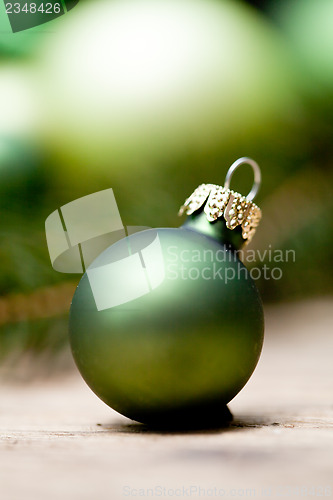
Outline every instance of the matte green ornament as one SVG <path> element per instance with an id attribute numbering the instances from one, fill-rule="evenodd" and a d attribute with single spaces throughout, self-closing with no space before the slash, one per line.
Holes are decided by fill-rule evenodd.
<path id="1" fill-rule="evenodd" d="M 92 390 L 107 404 L 118 412 L 132 419 L 154 426 L 185 427 L 216 426 L 232 417 L 226 405 L 243 387 L 251 375 L 259 359 L 263 341 L 264 320 L 262 303 L 254 282 L 236 252 L 252 235 L 260 219 L 260 210 L 252 201 L 260 182 L 260 170 L 254 161 L 243 157 L 230 168 L 224 187 L 209 184 L 200 186 L 180 210 L 188 215 L 184 224 L 178 229 L 167 228 L 151 229 L 133 234 L 113 244 L 98 256 L 83 275 L 72 300 L 69 326 L 71 347 L 75 361 L 83 377 Z M 255 171 L 255 184 L 247 198 L 229 189 L 230 176 L 236 167 L 245 162 L 250 163 Z"/>

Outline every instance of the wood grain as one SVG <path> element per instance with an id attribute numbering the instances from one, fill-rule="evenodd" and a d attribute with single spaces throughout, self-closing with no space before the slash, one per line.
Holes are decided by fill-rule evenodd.
<path id="1" fill-rule="evenodd" d="M 253 376 L 244 389 L 229 405 L 236 419 L 227 428 L 194 432 L 158 432 L 124 418 L 103 404 L 85 385 L 75 370 L 69 375 L 45 381 L 40 379 L 24 384 L 2 383 L 0 390 L 0 500 L 44 500 L 64 499 L 77 500 L 139 498 L 317 498 L 330 498 L 333 494 L 333 337 L 332 326 L 333 300 L 326 300 L 266 308 L 266 338 L 261 359 Z"/>

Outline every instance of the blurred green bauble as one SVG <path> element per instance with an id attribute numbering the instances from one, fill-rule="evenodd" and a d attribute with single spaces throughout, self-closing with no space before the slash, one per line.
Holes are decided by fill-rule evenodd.
<path id="1" fill-rule="evenodd" d="M 244 4 L 223 0 L 115 0 L 78 5 L 73 16 L 65 21 L 51 45 L 47 45 L 41 69 L 42 75 L 38 83 L 44 98 L 43 105 L 44 117 L 42 132 L 55 152 L 64 159 L 58 164 L 64 176 L 74 172 L 73 179 L 78 179 L 91 167 L 95 170 L 111 172 L 114 180 L 128 180 L 134 174 L 139 174 L 162 162 L 176 165 L 180 158 L 222 150 L 224 145 L 245 138 L 263 138 L 267 127 L 280 122 L 293 106 L 293 97 L 290 87 L 290 76 L 286 54 L 276 33 L 260 15 Z"/>
<path id="2" fill-rule="evenodd" d="M 1 211 L 6 213 L 6 219 L 14 212 L 25 215 L 28 207 L 32 212 L 38 211 L 41 200 L 45 194 L 48 185 L 47 178 L 47 174 L 42 167 L 41 154 L 37 151 L 35 147 L 24 140 L 12 137 L 0 137 L 0 207 Z"/>
<path id="3" fill-rule="evenodd" d="M 223 244 L 227 231 L 223 220 L 211 225 L 202 212 L 188 219 L 188 223 L 178 229 L 153 229 L 134 234 L 112 245 L 95 260 L 81 280 L 75 293 L 70 310 L 70 338 L 73 355 L 83 377 L 92 390 L 107 404 L 125 416 L 144 423 L 170 426 L 215 425 L 223 422 L 225 406 L 243 387 L 253 372 L 261 352 L 263 337 L 263 312 L 260 298 L 254 283 L 232 249 Z"/>
<path id="4" fill-rule="evenodd" d="M 332 27 L 333 13 L 333 4 L 332 0 L 284 0 L 274 8 L 274 12 L 286 35 L 291 49 L 294 53 L 298 62 L 299 67 L 302 72 L 303 85 L 316 89 L 320 92 L 324 91 L 328 91 L 333 95 L 333 31 Z"/>
<path id="5" fill-rule="evenodd" d="M 44 181 L 45 176 L 41 169 L 40 141 L 36 140 L 35 132 L 38 119 L 36 101 L 36 94 L 31 84 L 30 73 L 26 68 L 12 62 L 0 65 L 0 180 L 0 206 L 8 215 L 15 208 L 30 206 L 36 205 L 36 196 L 40 194 L 40 188 Z"/>

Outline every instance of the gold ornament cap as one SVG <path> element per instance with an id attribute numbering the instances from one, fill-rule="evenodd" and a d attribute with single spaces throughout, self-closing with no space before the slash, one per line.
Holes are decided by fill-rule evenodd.
<path id="1" fill-rule="evenodd" d="M 204 211 L 209 222 L 213 222 L 223 217 L 226 223 L 226 228 L 232 230 L 241 224 L 243 243 L 248 243 L 252 238 L 259 223 L 262 215 L 260 209 L 253 201 L 259 189 L 261 182 L 261 172 L 257 163 L 249 157 L 242 157 L 232 164 L 227 173 L 224 186 L 212 184 L 200 184 L 181 207 L 178 214 L 180 216 L 184 214 L 190 215 L 201 208 L 205 203 Z M 230 189 L 230 181 L 233 174 L 236 169 L 243 164 L 248 164 L 252 167 L 254 174 L 254 182 L 250 192 L 246 197 L 241 194 Z"/>

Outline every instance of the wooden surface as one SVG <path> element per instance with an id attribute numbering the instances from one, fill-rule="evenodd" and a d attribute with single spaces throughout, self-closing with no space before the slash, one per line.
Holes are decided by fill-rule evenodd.
<path id="1" fill-rule="evenodd" d="M 241 392 L 230 404 L 235 420 L 228 428 L 212 431 L 180 433 L 154 432 L 119 415 L 103 404 L 85 385 L 75 370 L 70 376 L 50 380 L 16 384 L 2 383 L 0 390 L 0 500 L 42 500 L 65 499 L 75 500 L 139 498 L 329 498 L 333 496 L 333 300 L 321 301 L 266 308 L 266 338 L 261 360 L 252 378 Z"/>

